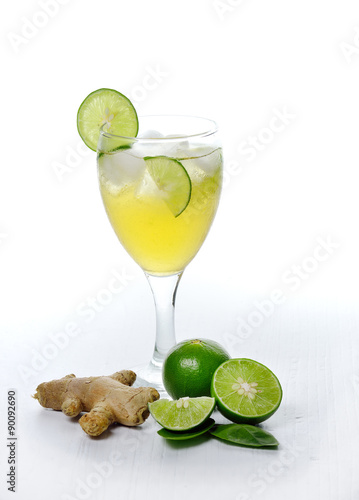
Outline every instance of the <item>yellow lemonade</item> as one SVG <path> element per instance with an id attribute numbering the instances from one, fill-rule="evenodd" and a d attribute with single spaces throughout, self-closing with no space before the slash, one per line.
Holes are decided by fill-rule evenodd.
<path id="1" fill-rule="evenodd" d="M 222 154 L 220 148 L 210 150 L 199 147 L 189 153 L 187 157 L 176 157 L 187 173 L 191 182 L 191 188 L 188 204 L 180 215 L 175 216 L 166 202 L 166 197 L 149 173 L 145 159 L 129 149 L 113 153 L 99 153 L 98 160 L 100 188 L 105 208 L 112 226 L 123 246 L 143 270 L 152 275 L 170 275 L 182 271 L 199 250 L 209 230 L 218 206 L 222 180 Z"/>

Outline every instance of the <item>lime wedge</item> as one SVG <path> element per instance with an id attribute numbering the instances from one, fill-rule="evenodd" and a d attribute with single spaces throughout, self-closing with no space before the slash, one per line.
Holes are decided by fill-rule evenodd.
<path id="1" fill-rule="evenodd" d="M 269 418 L 279 407 L 282 397 L 282 389 L 279 381 L 272 371 L 263 365 L 253 360 L 241 358 L 227 360 L 219 366 L 212 377 L 211 395 L 215 397 L 218 408 L 223 415 L 232 421 L 238 423 L 257 424 Z"/>
<path id="2" fill-rule="evenodd" d="M 78 131 L 82 139 L 90 149 L 96 150 L 101 127 L 106 131 L 112 134 L 128 137 L 136 137 L 138 132 L 138 119 L 136 111 L 129 99 L 122 94 L 114 90 L 105 88 L 94 91 L 87 96 L 80 106 L 77 116 L 77 125 Z"/>
<path id="3" fill-rule="evenodd" d="M 186 431 L 195 428 L 207 420 L 213 411 L 215 406 L 215 399 L 210 397 L 186 398 L 188 397 L 173 401 L 166 399 L 162 399 L 148 404 L 149 409 L 151 414 L 160 425 L 166 429 L 173 431 Z"/>
<path id="4" fill-rule="evenodd" d="M 189 203 L 191 196 L 192 184 L 189 176 L 186 170 L 181 163 L 176 159 L 164 156 L 156 156 L 154 157 L 145 157 L 147 168 L 152 178 L 161 192 L 164 200 L 175 217 L 177 217 L 185 210 Z"/>

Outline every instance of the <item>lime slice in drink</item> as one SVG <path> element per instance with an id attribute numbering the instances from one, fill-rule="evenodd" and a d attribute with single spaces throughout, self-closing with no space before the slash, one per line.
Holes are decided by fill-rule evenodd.
<path id="1" fill-rule="evenodd" d="M 90 149 L 96 150 L 101 127 L 111 134 L 128 137 L 136 137 L 138 130 L 138 119 L 136 111 L 129 99 L 122 94 L 114 90 L 104 88 L 95 91 L 87 96 L 80 106 L 77 116 L 77 125 L 78 131 L 82 139 Z"/>
<path id="2" fill-rule="evenodd" d="M 227 360 L 219 366 L 213 375 L 211 389 L 211 395 L 215 397 L 218 408 L 223 415 L 232 421 L 238 423 L 257 424 L 269 418 L 279 407 L 282 397 L 282 389 L 278 379 L 267 367 L 253 360 L 241 358 Z"/>
<path id="3" fill-rule="evenodd" d="M 178 217 L 186 208 L 190 200 L 192 187 L 190 178 L 186 170 L 178 160 L 165 156 L 160 156 L 148 157 L 150 156 L 144 158 L 149 173 L 160 191 L 165 202 L 175 217 Z"/>
<path id="4" fill-rule="evenodd" d="M 215 406 L 215 399 L 210 397 L 188 398 L 186 397 L 173 401 L 166 399 L 161 399 L 148 405 L 151 414 L 160 425 L 166 429 L 173 431 L 186 431 L 195 428 L 207 420 L 213 411 Z"/>

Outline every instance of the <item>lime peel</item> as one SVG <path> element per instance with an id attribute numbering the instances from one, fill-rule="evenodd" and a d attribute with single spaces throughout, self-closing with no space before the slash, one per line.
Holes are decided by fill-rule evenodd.
<path id="1" fill-rule="evenodd" d="M 183 341 L 179 343 L 168 352 L 163 365 L 162 374 L 164 386 L 167 392 L 172 398 L 177 399 L 187 396 L 191 397 L 210 396 L 212 378 L 215 371 L 222 363 L 230 358 L 229 353 L 218 343 L 210 339 L 198 338 Z M 233 383 L 237 380 L 233 379 Z"/>
<path id="2" fill-rule="evenodd" d="M 180 441 L 191 439 L 195 438 L 204 434 L 211 430 L 215 424 L 215 422 L 212 418 L 208 418 L 204 423 L 194 429 L 187 432 L 170 431 L 164 428 L 159 429 L 157 432 L 160 436 L 166 439 Z"/>

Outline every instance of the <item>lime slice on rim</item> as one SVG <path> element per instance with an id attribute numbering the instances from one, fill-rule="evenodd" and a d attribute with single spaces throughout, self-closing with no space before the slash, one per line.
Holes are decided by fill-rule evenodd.
<path id="1" fill-rule="evenodd" d="M 192 186 L 190 178 L 186 170 L 178 160 L 165 156 L 148 157 L 143 158 L 146 162 L 147 168 L 152 178 L 161 192 L 164 200 L 175 217 L 178 217 L 186 208 L 190 201 Z"/>
<path id="2" fill-rule="evenodd" d="M 128 137 L 136 137 L 138 132 L 138 119 L 136 111 L 129 99 L 117 91 L 110 89 L 102 88 L 89 94 L 82 103 L 79 108 L 77 116 L 77 125 L 78 131 L 82 139 L 89 148 L 96 151 L 99 136 L 101 127 L 104 127 L 103 130 L 116 135 Z"/>
<path id="3" fill-rule="evenodd" d="M 212 377 L 211 395 L 215 397 L 218 408 L 223 415 L 232 421 L 238 423 L 257 424 L 269 418 L 279 407 L 282 397 L 282 389 L 279 381 L 272 371 L 263 365 L 253 360 L 241 358 L 227 360 L 219 366 Z"/>
<path id="4" fill-rule="evenodd" d="M 215 406 L 215 399 L 210 397 L 186 398 L 188 397 L 173 401 L 166 399 L 162 399 L 148 404 L 149 409 L 151 414 L 160 425 L 166 429 L 173 431 L 186 431 L 195 428 L 207 420 L 213 411 Z"/>

